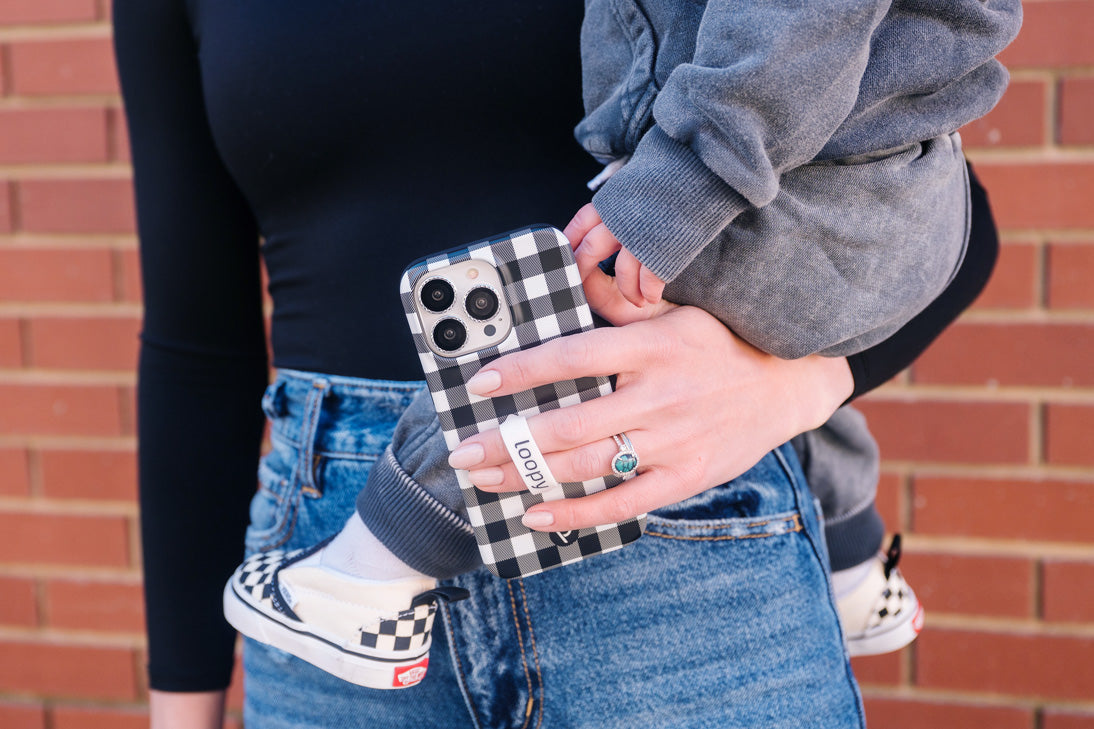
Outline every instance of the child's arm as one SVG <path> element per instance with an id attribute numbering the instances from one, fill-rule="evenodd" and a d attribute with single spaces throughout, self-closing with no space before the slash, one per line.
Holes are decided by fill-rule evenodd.
<path id="1" fill-rule="evenodd" d="M 594 309 L 599 309 L 606 305 L 598 296 L 598 281 L 589 278 L 598 272 L 598 264 L 618 251 L 615 267 L 615 277 L 614 284 L 620 294 L 632 305 L 639 308 L 660 302 L 666 284 L 631 254 L 606 227 L 592 204 L 587 204 L 577 212 L 564 231 L 573 248 L 581 279 L 586 284 L 586 288 L 593 287 L 592 295 L 598 302 Z"/>

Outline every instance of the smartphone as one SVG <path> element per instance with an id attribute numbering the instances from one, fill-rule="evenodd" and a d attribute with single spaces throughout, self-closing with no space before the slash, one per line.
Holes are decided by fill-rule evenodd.
<path id="1" fill-rule="evenodd" d="M 555 338 L 592 329 L 594 325 L 568 240 L 561 231 L 547 225 L 535 225 L 441 252 L 412 263 L 402 275 L 400 294 L 449 451 L 471 435 L 499 426 L 510 414 L 529 416 L 611 393 L 611 384 L 606 376 L 569 380 L 502 397 L 484 398 L 469 394 L 464 383 L 484 365 L 505 354 L 534 346 Z M 502 578 L 525 577 L 619 548 L 641 537 L 646 517 L 568 532 L 547 533 L 528 529 L 520 520 L 529 507 L 542 502 L 544 496 L 527 491 L 498 494 L 478 490 L 468 480 L 466 471 L 456 471 L 483 561 L 492 572 Z M 587 496 L 623 482 L 605 464 L 606 476 L 585 482 L 561 484 L 564 498 Z"/>

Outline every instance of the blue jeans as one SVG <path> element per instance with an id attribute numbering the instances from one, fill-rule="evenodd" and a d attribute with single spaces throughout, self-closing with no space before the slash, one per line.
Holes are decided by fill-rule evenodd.
<path id="1" fill-rule="evenodd" d="M 471 598 L 444 610 L 443 629 L 435 630 L 428 675 L 420 686 L 405 691 L 377 691 L 352 686 L 278 650 L 250 641 L 245 644 L 245 723 L 250 729 L 350 726 L 396 728 L 636 727 L 864 727 L 860 696 L 848 664 L 826 574 L 827 559 L 815 508 L 791 448 L 783 445 L 738 479 L 650 515 L 646 536 L 622 550 L 522 580 L 503 581 L 481 568 L 452 580 L 471 591 Z M 353 511 L 356 495 L 419 384 L 318 376 L 283 371 L 263 402 L 272 423 L 273 450 L 263 459 L 247 537 L 248 553 L 277 546 L 304 547 L 336 532 Z"/>

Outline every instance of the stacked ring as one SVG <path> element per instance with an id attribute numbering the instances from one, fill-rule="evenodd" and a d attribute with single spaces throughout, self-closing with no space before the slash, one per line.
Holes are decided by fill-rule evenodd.
<path id="1" fill-rule="evenodd" d="M 622 478 L 627 478 L 637 470 L 639 463 L 638 455 L 629 437 L 624 433 L 611 436 L 619 449 L 613 458 L 611 465 L 613 474 Z"/>

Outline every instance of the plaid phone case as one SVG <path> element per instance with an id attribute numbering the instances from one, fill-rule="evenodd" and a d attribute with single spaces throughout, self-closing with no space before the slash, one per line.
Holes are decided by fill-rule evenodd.
<path id="1" fill-rule="evenodd" d="M 496 427 L 511 414 L 530 415 L 585 401 L 612 392 L 608 378 L 586 378 L 556 383 L 504 397 L 482 398 L 468 394 L 463 384 L 485 364 L 506 353 L 531 347 L 563 335 L 594 328 L 569 243 L 561 232 L 549 226 L 535 226 L 447 251 L 412 264 L 404 274 L 399 291 L 449 450 L 473 434 Z M 642 518 L 565 533 L 544 533 L 526 529 L 520 520 L 527 509 L 543 499 L 527 491 L 498 494 L 480 491 L 467 481 L 465 471 L 456 471 L 484 564 L 503 579 L 526 576 L 619 548 L 641 536 L 646 521 Z M 438 356 L 428 348 L 414 304 L 413 289 L 422 276 L 451 264 L 473 259 L 494 265 L 503 280 L 505 298 L 513 314 L 513 329 L 500 345 L 452 358 Z M 610 475 L 589 481 L 562 485 L 567 498 L 587 495 L 622 483 L 620 478 Z"/>

